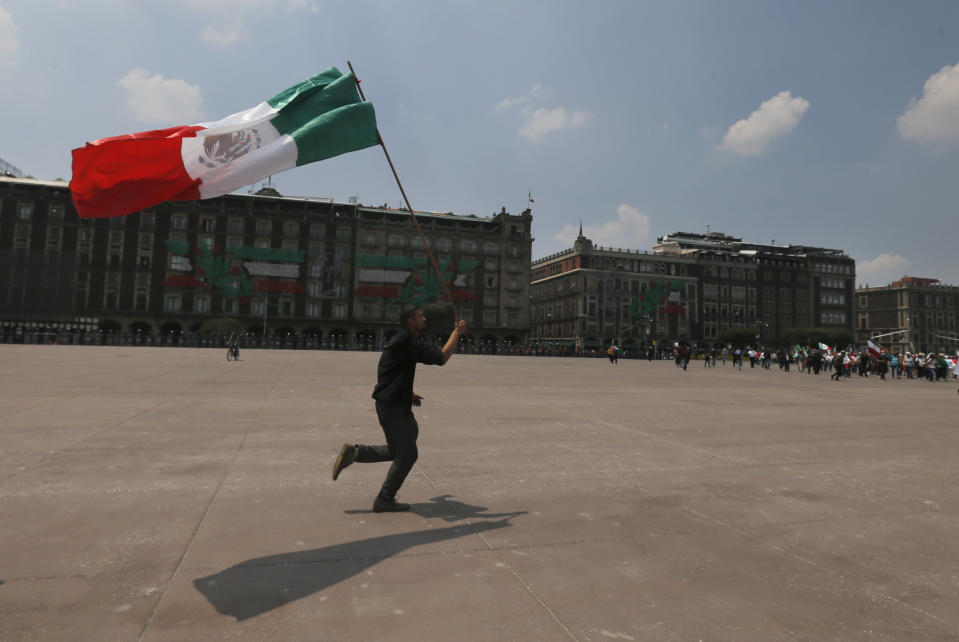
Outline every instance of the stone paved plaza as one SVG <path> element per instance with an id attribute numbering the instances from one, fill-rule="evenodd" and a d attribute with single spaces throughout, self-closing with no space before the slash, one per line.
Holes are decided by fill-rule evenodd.
<path id="1" fill-rule="evenodd" d="M 369 509 L 388 464 L 353 465 L 332 483 L 330 466 L 342 442 L 383 442 L 370 398 L 378 353 L 244 350 L 239 362 L 227 362 L 223 350 L 0 345 L 0 640 L 430 640 L 497 641 L 564 640 L 959 640 L 959 399 L 955 384 L 859 379 L 830 382 L 827 376 L 691 364 L 687 373 L 666 362 L 455 355 L 447 366 L 418 368 L 420 459 L 400 494 L 414 509 L 406 514 L 374 514 Z"/>

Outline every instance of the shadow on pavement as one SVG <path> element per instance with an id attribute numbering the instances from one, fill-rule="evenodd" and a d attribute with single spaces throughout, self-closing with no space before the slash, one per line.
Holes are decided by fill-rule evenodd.
<path id="1" fill-rule="evenodd" d="M 437 517 L 449 522 L 472 518 L 499 518 L 495 521 L 472 522 L 436 529 L 429 529 L 376 537 L 313 549 L 267 556 L 244 561 L 222 571 L 193 581 L 194 587 L 203 594 L 219 613 L 232 616 L 238 621 L 246 620 L 318 592 L 361 573 L 380 562 L 417 546 L 448 540 L 511 526 L 510 519 L 527 512 L 488 514 L 485 508 L 448 500 L 448 495 L 432 499 L 430 504 L 411 504 L 411 511 L 423 517 Z M 352 514 L 362 514 L 373 511 L 346 511 Z"/>

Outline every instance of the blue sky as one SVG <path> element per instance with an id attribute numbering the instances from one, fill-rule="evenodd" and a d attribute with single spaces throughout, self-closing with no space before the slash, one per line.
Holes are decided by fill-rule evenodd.
<path id="1" fill-rule="evenodd" d="M 70 149 L 100 137 L 216 119 L 249 107 L 321 69 L 353 62 L 414 209 L 488 215 L 504 207 L 517 214 L 534 194 L 534 258 L 570 247 L 579 224 L 600 244 L 647 250 L 664 233 L 712 229 L 759 242 L 798 243 L 844 249 L 858 261 L 859 283 L 884 284 L 907 273 L 959 283 L 959 3 L 952 1 L 626 1 L 574 2 L 563 0 L 458 1 L 186 0 L 0 0 L 0 89 L 5 118 L 0 125 L 0 157 L 38 178 L 70 178 Z M 401 206 L 401 197 L 379 147 L 284 172 L 273 179 L 280 193 Z"/>

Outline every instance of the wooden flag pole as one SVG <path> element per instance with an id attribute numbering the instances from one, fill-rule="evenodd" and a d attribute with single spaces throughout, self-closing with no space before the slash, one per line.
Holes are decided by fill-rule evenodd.
<path id="1" fill-rule="evenodd" d="M 458 323 L 460 316 L 458 310 L 453 300 L 449 286 L 444 278 L 428 242 L 416 217 L 383 140 L 377 128 L 378 141 L 384 153 L 399 189 L 416 228 L 423 242 L 428 256 L 436 272 L 438 278 L 442 286 L 447 299 L 453 310 L 455 319 Z M 349 68 L 354 77 L 354 81 L 358 90 L 362 100 L 366 101 L 364 93 L 356 76 L 355 71 L 350 61 L 347 61 Z"/>

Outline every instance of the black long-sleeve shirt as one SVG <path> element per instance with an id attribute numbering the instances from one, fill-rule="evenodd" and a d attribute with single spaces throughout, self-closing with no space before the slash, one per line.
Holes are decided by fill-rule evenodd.
<path id="1" fill-rule="evenodd" d="M 382 353 L 378 365 L 378 380 L 371 397 L 382 402 L 408 406 L 412 404 L 413 386 L 416 364 L 444 365 L 443 353 L 440 349 L 426 343 L 423 339 L 404 329 L 393 337 Z"/>

